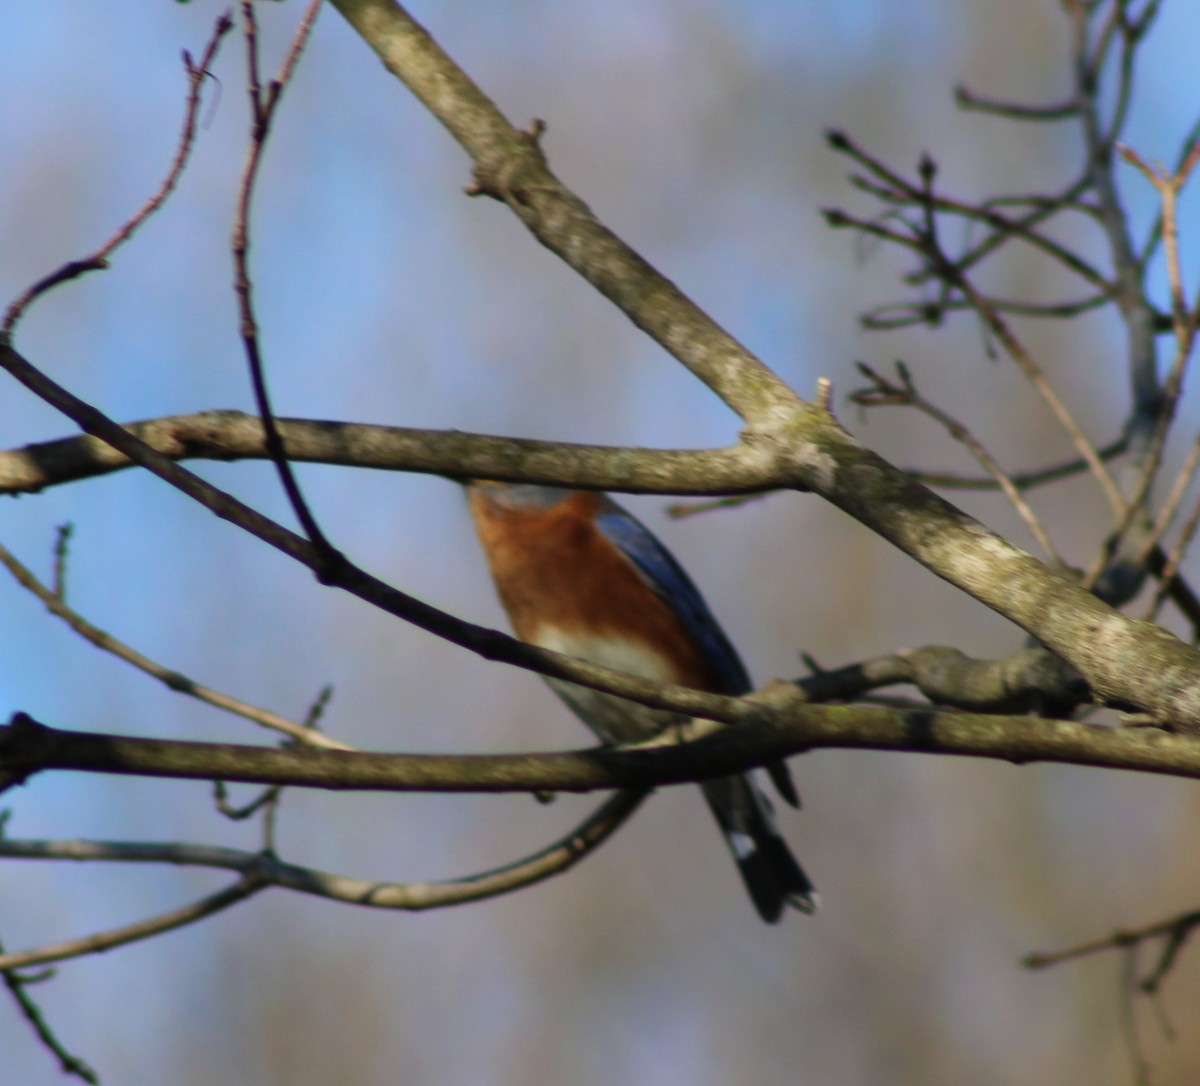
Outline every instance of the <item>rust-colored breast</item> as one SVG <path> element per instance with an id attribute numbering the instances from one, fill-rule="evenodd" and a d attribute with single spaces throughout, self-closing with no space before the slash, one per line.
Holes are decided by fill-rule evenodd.
<path id="1" fill-rule="evenodd" d="M 604 663 L 588 650 L 588 642 L 621 642 L 648 655 L 644 675 L 664 679 L 662 661 L 668 661 L 674 681 L 700 689 L 719 691 L 717 678 L 674 610 L 648 585 L 636 567 L 594 525 L 600 501 L 596 495 L 579 490 L 553 507 L 515 508 L 492 499 L 483 488 L 469 491 L 469 505 L 501 600 L 518 638 L 548 647 L 577 646 L 575 654 Z"/>

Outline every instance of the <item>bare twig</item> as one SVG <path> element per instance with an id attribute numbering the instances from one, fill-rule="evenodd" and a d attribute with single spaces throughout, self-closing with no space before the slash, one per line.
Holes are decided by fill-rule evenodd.
<path id="1" fill-rule="evenodd" d="M 926 399 L 917 389 L 905 364 L 901 362 L 895 363 L 900 384 L 892 382 L 863 362 L 858 362 L 858 369 L 873 383 L 872 387 L 851 394 L 852 402 L 867 406 L 885 403 L 911 406 L 937 422 L 956 440 L 965 446 L 983 469 L 989 473 L 1028 528 L 1049 559 L 1061 567 L 1065 565 L 1055 549 L 1047 531 L 1010 476 L 1001 468 L 996 460 L 965 425 Z"/>
<path id="2" fill-rule="evenodd" d="M 1185 524 L 1177 541 L 1168 554 L 1160 574 L 1160 585 L 1147 612 L 1147 617 L 1156 616 L 1164 600 L 1170 593 L 1180 565 L 1192 542 L 1200 525 L 1200 503 L 1198 503 Z"/>
<path id="3" fill-rule="evenodd" d="M 326 583 L 336 568 L 347 561 L 327 539 L 304 497 L 286 454 L 270 402 L 253 303 L 253 283 L 249 271 L 250 219 L 252 200 L 267 139 L 283 92 L 310 37 L 322 0 L 311 0 L 280 71 L 264 93 L 260 83 L 257 30 L 253 2 L 243 0 L 242 10 L 248 69 L 247 79 L 251 116 L 250 149 L 240 183 L 231 245 L 235 270 L 235 291 L 238 303 L 241 333 L 257 408 L 264 430 L 266 447 L 291 506 L 306 535 L 316 549 L 319 563 L 316 573 Z"/>
<path id="4" fill-rule="evenodd" d="M 1077 102 L 1072 98 L 1059 103 L 1035 105 L 1000 101 L 977 95 L 964 85 L 959 85 L 954 92 L 956 104 L 962 109 L 988 113 L 1014 120 L 1053 121 L 1070 119 L 1076 116 L 1079 108 Z"/>
<path id="5" fill-rule="evenodd" d="M 1007 657 L 991 660 L 974 659 L 951 646 L 926 646 L 831 669 L 820 668 L 808 657 L 804 657 L 814 674 L 794 682 L 801 695 L 812 702 L 847 701 L 866 701 L 866 692 L 901 683 L 913 683 L 932 704 L 992 713 L 1034 713 L 1051 716 L 1068 715 L 1076 706 L 1088 700 L 1089 692 L 1079 675 L 1055 655 L 1042 648 L 1024 648 Z"/>
<path id="6" fill-rule="evenodd" d="M 1135 929 L 1117 931 L 1108 936 L 1059 951 L 1029 953 L 1021 962 L 1029 969 L 1045 968 L 1110 950 L 1135 948 L 1156 940 L 1162 940 L 1163 946 L 1153 969 L 1137 982 L 1137 988 L 1148 994 L 1156 993 L 1178 957 L 1180 950 L 1200 924 L 1200 910 L 1191 910 L 1182 914 Z"/>
<path id="7" fill-rule="evenodd" d="M 910 302 L 886 303 L 865 312 L 861 317 L 862 327 L 872 330 L 887 330 L 936 323 L 944 314 L 974 308 L 963 299 L 939 299 L 935 308 L 928 303 Z M 1111 299 L 1103 295 L 1093 295 L 1083 299 L 1051 303 L 1042 303 L 989 297 L 989 303 L 999 312 L 1020 316 L 1051 319 L 1068 319 L 1110 303 Z"/>
<path id="8" fill-rule="evenodd" d="M 9 306 L 0 327 L 0 336 L 9 337 L 25 311 L 36 299 L 57 285 L 92 271 L 106 268 L 114 251 L 131 237 L 140 226 L 161 207 L 173 190 L 186 165 L 195 140 L 196 120 L 199 108 L 202 85 L 215 58 L 222 39 L 232 28 L 233 22 L 227 13 L 218 18 L 201 60 L 195 64 L 187 51 L 182 54 L 189 87 L 183 127 L 173 160 L 163 181 L 157 190 L 130 219 L 126 221 L 107 242 L 85 259 L 70 262 L 32 285 Z"/>
<path id="9" fill-rule="evenodd" d="M 921 209 L 925 220 L 919 225 L 900 217 L 909 229 L 903 233 L 919 235 L 929 227 L 928 212 L 953 214 L 968 221 L 978 221 L 989 228 L 990 234 L 974 247 L 951 262 L 961 275 L 1009 240 L 1018 239 L 1061 264 L 1107 299 L 1112 296 L 1113 284 L 1078 254 L 1036 230 L 1038 224 L 1066 210 L 1091 212 L 1086 206 L 1078 203 L 1077 198 L 1086 188 L 1086 182 L 1076 182 L 1057 197 L 1038 199 L 1023 217 L 1013 219 L 995 210 L 1005 202 L 994 199 L 978 204 L 953 199 L 933 191 L 920 182 L 911 181 L 888 166 L 839 129 L 826 132 L 827 143 L 835 151 L 845 154 L 882 181 L 882 185 L 852 175 L 851 181 L 883 202 L 898 208 L 913 207 Z M 935 266 L 914 273 L 905 280 L 916 286 L 930 278 L 940 278 L 940 270 Z"/>
<path id="10" fill-rule="evenodd" d="M 1162 388 L 1153 427 L 1142 449 L 1141 468 L 1124 517 L 1117 531 L 1119 537 L 1126 532 L 1145 505 L 1161 464 L 1169 431 L 1175 415 L 1196 333 L 1196 321 L 1189 314 L 1184 295 L 1182 267 L 1178 239 L 1177 199 L 1196 161 L 1195 156 L 1189 156 L 1179 170 L 1169 173 L 1160 166 L 1151 166 L 1130 148 L 1118 144 L 1118 149 L 1125 160 L 1138 168 L 1159 193 L 1162 204 L 1161 221 L 1164 234 L 1168 279 L 1171 298 L 1171 314 L 1175 336 L 1175 354 Z M 1143 552 L 1153 543 L 1144 541 L 1142 547 Z"/>
<path id="11" fill-rule="evenodd" d="M 1112 4 L 1098 33 L 1093 36 L 1091 24 L 1096 8 L 1076 2 L 1065 5 L 1072 36 L 1072 51 L 1076 92 L 1079 97 L 1081 126 L 1087 148 L 1085 168 L 1096 202 L 1099 223 L 1106 238 L 1115 277 L 1114 297 L 1128 332 L 1127 360 L 1133 404 L 1127 430 L 1131 439 L 1130 473 L 1136 481 L 1143 468 L 1153 431 L 1158 427 L 1161 396 L 1156 357 L 1156 315 L 1147 298 L 1144 286 L 1144 269 L 1129 234 L 1128 222 L 1115 178 L 1114 148 L 1126 121 L 1132 86 L 1134 46 L 1149 23 L 1132 24 L 1125 18 L 1123 1 Z M 1123 51 L 1118 64 L 1116 100 L 1108 123 L 1101 117 L 1101 74 L 1108 61 L 1110 47 L 1120 37 Z"/>
<path id="12" fill-rule="evenodd" d="M 258 890 L 271 886 L 369 908 L 417 911 L 468 903 L 513 892 L 567 871 L 606 841 L 640 805 L 647 793 L 626 790 L 609 797 L 592 815 L 560 840 L 511 864 L 452 880 L 428 883 L 383 883 L 338 875 L 283 862 L 269 852 L 252 853 L 229 849 L 194 845 L 91 841 L 40 841 L 0 840 L 0 858 L 155 863 L 215 868 L 240 872 L 242 877 L 232 888 L 182 909 L 137 924 L 84 938 L 0 956 L 0 971 L 77 957 L 152 936 L 201 919 Z M 242 896 L 226 900 L 237 892 Z"/>
<path id="13" fill-rule="evenodd" d="M 1183 465 L 1177 473 L 1174 481 L 1161 507 L 1137 557 L 1136 564 L 1145 566 L 1151 553 L 1157 546 L 1171 525 L 1200 465 L 1200 436 L 1194 442 Z"/>
<path id="14" fill-rule="evenodd" d="M 45 978 L 45 974 L 38 977 L 24 976 L 14 968 L 0 969 L 0 978 L 17 1004 L 22 1015 L 34 1030 L 40 1043 L 55 1056 L 63 1073 L 74 1076 L 94 1086 L 100 1082 L 98 1074 L 85 1060 L 69 1053 L 47 1021 L 39 1005 L 29 994 L 28 989 L 31 984 Z M 0 959 L 5 956 L 3 946 L 0 944 Z"/>
<path id="15" fill-rule="evenodd" d="M 228 788 L 222 780 L 213 781 L 213 796 L 215 805 L 219 813 L 233 821 L 241 821 L 250 818 L 276 799 L 282 790 L 281 786 L 273 786 L 263 790 L 255 798 L 240 806 L 236 806 L 228 802 Z"/>
<path id="16" fill-rule="evenodd" d="M 1088 466 L 1117 517 L 1124 515 L 1126 506 L 1120 492 L 1095 448 L 1046 377 L 1036 360 L 1008 324 L 967 279 L 956 276 L 956 285 L 972 303 L 984 323 L 1023 371 L 1027 379 L 1041 397 Z"/>
<path id="17" fill-rule="evenodd" d="M 225 889 L 183 907 L 147 919 L 143 921 L 72 940 L 64 941 L 32 951 L 6 953 L 0 956 L 0 969 L 5 971 L 69 959 L 106 951 L 189 925 L 223 910 L 251 896 L 269 885 L 257 872 L 250 872 Z"/>
<path id="18" fill-rule="evenodd" d="M 66 596 L 66 570 L 69 542 L 73 529 L 71 523 L 65 523 L 57 527 L 54 550 L 53 582 L 51 592 L 55 599 L 65 604 Z"/>
<path id="19" fill-rule="evenodd" d="M 65 603 L 61 594 L 48 588 L 4 546 L 0 543 L 0 562 L 19 584 L 40 600 L 49 611 L 67 623 L 70 628 L 98 648 L 113 655 L 163 683 L 170 689 L 284 734 L 299 742 L 322 748 L 348 750 L 353 748 L 314 729 L 298 724 L 270 711 L 207 687 L 146 657 L 85 619 Z"/>
<path id="20" fill-rule="evenodd" d="M 989 490 L 999 489 L 996 480 L 990 477 L 966 476 L 958 473 L 942 472 L 923 469 L 907 468 L 907 474 L 927 485 L 944 489 Z M 1087 462 L 1080 457 L 1064 463 L 1032 471 L 1013 473 L 1010 477 L 1014 485 L 1022 490 L 1029 489 L 1075 476 L 1089 469 Z M 1126 438 L 1121 438 L 1097 450 L 1101 459 L 1107 461 L 1123 454 L 1126 447 Z"/>

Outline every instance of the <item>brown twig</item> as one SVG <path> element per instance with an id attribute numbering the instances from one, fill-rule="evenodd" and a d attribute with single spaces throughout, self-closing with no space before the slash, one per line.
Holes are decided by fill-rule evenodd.
<path id="1" fill-rule="evenodd" d="M 290 461 L 434 474 L 457 478 L 480 477 L 583 486 L 634 493 L 700 494 L 757 490 L 779 484 L 778 472 L 744 446 L 706 449 L 654 449 L 555 442 L 454 431 L 275 417 Z M 175 462 L 199 459 L 226 461 L 267 458 L 262 421 L 255 415 L 233 410 L 215 410 L 128 423 L 120 427 L 147 448 Z M 85 434 L 0 451 L 0 495 L 31 494 L 43 489 L 138 466 L 125 452 L 100 438 Z"/>
<path id="2" fill-rule="evenodd" d="M 971 309 L 970 303 L 959 299 L 940 300 L 935 307 L 927 303 L 904 302 L 886 303 L 865 312 L 860 319 L 863 327 L 872 330 L 888 330 L 938 322 L 944 314 Z M 1068 319 L 1109 303 L 1111 299 L 1103 295 L 1094 295 L 1081 300 L 1052 303 L 1037 303 L 991 297 L 989 301 L 998 312 L 1020 316 L 1051 319 Z"/>
<path id="3" fill-rule="evenodd" d="M 1189 488 L 1200 466 L 1200 436 L 1193 443 L 1185 461 L 1177 473 L 1172 485 L 1155 518 L 1154 523 L 1143 542 L 1141 550 L 1135 560 L 1137 565 L 1142 566 L 1146 565 L 1152 552 L 1157 548 L 1161 540 L 1170 527 Z"/>
<path id="4" fill-rule="evenodd" d="M 1116 485 L 1094 447 L 1048 380 L 1034 357 L 991 303 L 937 246 L 935 238 L 909 223 L 911 233 L 854 217 L 836 209 L 825 211 L 826 220 L 834 227 L 849 227 L 887 240 L 919 253 L 937 265 L 947 283 L 959 291 L 979 316 L 988 332 L 995 336 L 1018 365 L 1063 429 L 1097 481 L 1118 519 L 1125 514 L 1126 505 Z"/>
<path id="5" fill-rule="evenodd" d="M 1178 238 L 1177 199 L 1196 161 L 1195 156 L 1189 156 L 1182 167 L 1173 173 L 1146 163 L 1133 149 L 1117 144 L 1121 156 L 1140 171 L 1158 191 L 1162 203 L 1161 220 L 1164 236 L 1172 319 L 1175 337 L 1175 353 L 1162 388 L 1152 430 L 1143 450 L 1141 468 L 1125 515 L 1115 534 L 1123 536 L 1145 505 L 1161 464 L 1170 428 L 1174 419 L 1196 333 L 1196 322 L 1189 314 L 1184 297 L 1183 277 Z M 1142 542 L 1143 553 L 1152 544 Z"/>
<path id="6" fill-rule="evenodd" d="M 1200 778 L 1200 742 L 1183 732 L 1169 733 L 1153 727 L 1119 729 L 1019 715 L 933 710 L 908 712 L 853 705 L 814 705 L 793 684 L 782 683 L 735 702 L 743 721 L 756 726 L 728 727 L 698 718 L 678 731 L 691 741 L 652 752 L 639 747 L 490 755 L 400 754 L 264 747 L 148 738 L 50 728 L 19 712 L 0 732 L 0 788 L 23 781 L 40 772 L 63 770 L 179 780 L 214 780 L 335 790 L 488 794 L 543 791 L 581 792 L 692 783 L 739 772 L 814 749 L 864 749 L 966 756 L 1025 764 L 1037 761 L 1136 771 L 1190 779 Z"/>
<path id="7" fill-rule="evenodd" d="M 248 364 L 255 401 L 264 430 L 266 448 L 290 504 L 308 539 L 316 549 L 319 563 L 315 571 L 322 582 L 328 584 L 335 570 L 347 561 L 325 536 L 305 498 L 288 459 L 270 402 L 253 301 L 253 283 L 249 268 L 250 222 L 252 201 L 266 144 L 279 102 L 310 36 L 323 0 L 311 0 L 279 73 L 264 92 L 260 82 L 257 27 L 252 0 L 242 0 L 242 14 L 248 66 L 247 81 L 251 118 L 250 148 L 239 185 L 231 246 L 235 271 L 235 292 L 238 303 L 241 334 Z"/>
<path id="8" fill-rule="evenodd" d="M 1177 960 L 1180 950 L 1200 924 L 1200 910 L 1191 910 L 1177 916 L 1132 930 L 1119 930 L 1108 936 L 1059 951 L 1030 953 L 1022 959 L 1022 964 L 1028 969 L 1041 969 L 1109 950 L 1135 948 L 1155 940 L 1163 939 L 1163 946 L 1154 968 L 1137 983 L 1137 988 L 1148 994 L 1157 993 L 1163 980 Z"/>
<path id="9" fill-rule="evenodd" d="M 234 25 L 227 12 L 218 18 L 212 34 L 199 62 L 194 64 L 190 53 L 184 51 L 183 60 L 188 79 L 188 91 L 183 128 L 173 160 L 163 181 L 157 190 L 130 219 L 125 222 L 110 239 L 88 257 L 67 264 L 35 283 L 10 304 L 0 325 L 0 337 L 9 338 L 22 315 L 35 300 L 54 287 L 89 272 L 106 268 L 114 251 L 131 237 L 163 204 L 175 187 L 186 165 L 195 141 L 196 125 L 202 85 L 217 54 L 221 41 Z"/>
<path id="10" fill-rule="evenodd" d="M 872 406 L 884 403 L 911 406 L 940 424 L 952 438 L 964 445 L 984 470 L 991 476 L 1050 560 L 1060 566 L 1066 565 L 1057 552 L 1045 528 L 1014 482 L 985 447 L 964 424 L 922 396 L 917 389 L 905 364 L 899 361 L 895 364 L 900 383 L 892 382 L 863 362 L 857 364 L 860 372 L 872 382 L 872 387 L 851 394 L 850 400 L 863 406 Z"/>
<path id="11" fill-rule="evenodd" d="M 189 925 L 223 910 L 253 895 L 269 885 L 257 872 L 250 872 L 222 891 L 205 897 L 178 909 L 169 911 L 136 923 L 24 952 L 11 952 L 0 955 L 0 971 L 29 967 L 103 952 Z"/>
<path id="12" fill-rule="evenodd" d="M 977 95 L 964 85 L 960 85 L 955 88 L 954 95 L 956 103 L 961 109 L 987 113 L 1015 120 L 1052 121 L 1070 119 L 1078 115 L 1079 107 L 1077 101 L 1073 98 L 1057 103 L 1034 105 L 1022 103 L 1006 102 Z"/>
<path id="13" fill-rule="evenodd" d="M 99 1076 L 85 1060 L 69 1053 L 47 1021 L 39 1005 L 27 992 L 30 985 L 51 975 L 53 971 L 34 977 L 26 976 L 14 969 L 0 969 L 0 978 L 18 1006 L 22 1015 L 34 1030 L 40 1043 L 57 1059 L 62 1073 L 74 1076 L 95 1086 L 99 1083 Z M 4 957 L 4 949 L 0 944 L 0 958 Z"/>
<path id="14" fill-rule="evenodd" d="M 234 887 L 182 909 L 136 924 L 78 939 L 0 956 L 0 971 L 82 956 L 150 937 L 201 919 L 263 888 L 275 887 L 369 908 L 408 911 L 419 911 L 474 902 L 510 893 L 565 872 L 599 847 L 630 817 L 647 795 L 641 791 L 624 791 L 613 795 L 568 834 L 544 848 L 513 863 L 453 880 L 425 883 L 385 883 L 344 876 L 283 862 L 270 852 L 250 852 L 196 845 L 90 841 L 27 841 L 0 838 L 0 857 L 22 859 L 156 863 L 223 869 L 242 873 Z"/>
<path id="15" fill-rule="evenodd" d="M 907 473 L 913 478 L 929 486 L 945 489 L 990 490 L 999 489 L 994 477 L 967 476 L 957 473 L 908 468 Z M 1010 476 L 1014 485 L 1023 490 L 1033 488 L 1072 477 L 1088 470 L 1088 463 L 1080 457 L 1064 463 L 1031 471 L 1014 473 Z M 1101 459 L 1107 461 L 1124 454 L 1127 440 L 1123 437 L 1097 450 Z"/>
<path id="16" fill-rule="evenodd" d="M 272 712 L 202 685 L 173 669 L 168 668 L 150 659 L 88 621 L 66 604 L 61 593 L 47 587 L 1 543 L 0 562 L 20 585 L 41 601 L 48 611 L 64 621 L 69 627 L 94 646 L 113 655 L 162 683 L 170 689 L 289 736 L 300 743 L 327 749 L 349 750 L 353 748 L 312 728 L 303 726 Z"/>
<path id="17" fill-rule="evenodd" d="M 1146 296 L 1143 267 L 1133 244 L 1115 175 L 1114 149 L 1127 118 L 1132 89 L 1135 46 L 1150 23 L 1128 21 L 1123 1 L 1110 6 L 1100 31 L 1093 34 L 1092 21 L 1097 8 L 1075 3 L 1066 6 L 1071 33 L 1075 85 L 1080 104 L 1080 122 L 1087 150 L 1085 166 L 1114 271 L 1114 297 L 1128 332 L 1127 352 L 1132 408 L 1127 430 L 1131 440 L 1129 470 L 1135 481 L 1130 489 L 1137 490 L 1153 432 L 1159 428 L 1162 389 L 1159 384 L 1155 338 L 1158 317 Z M 1100 79 L 1114 42 L 1120 40 L 1122 50 L 1117 69 L 1117 86 L 1111 116 L 1107 125 L 1101 116 Z M 1121 510 L 1116 519 L 1122 522 L 1126 514 Z M 1156 7 L 1148 6 L 1146 14 L 1152 14 Z"/>
<path id="18" fill-rule="evenodd" d="M 69 541 L 73 531 L 73 526 L 69 523 L 64 523 L 57 528 L 56 532 L 54 552 L 53 579 L 51 593 L 55 599 L 65 604 L 66 596 L 66 571 Z"/>
<path id="19" fill-rule="evenodd" d="M 1086 182 L 1076 182 L 1057 197 L 1040 199 L 1020 218 L 1011 218 L 995 210 L 1004 203 L 995 198 L 978 204 L 954 199 L 935 192 L 921 182 L 911 181 L 871 154 L 843 131 L 831 130 L 826 133 L 827 142 L 832 149 L 849 157 L 882 181 L 882 186 L 859 176 L 851 176 L 851 183 L 895 208 L 912 207 L 920 209 L 925 219 L 918 226 L 901 217 L 911 233 L 919 234 L 929 227 L 928 212 L 949 213 L 969 221 L 979 221 L 991 231 L 981 242 L 951 262 L 962 275 L 1009 240 L 1019 239 L 1041 253 L 1054 259 L 1106 298 L 1112 297 L 1113 285 L 1090 264 L 1076 253 L 1034 229 L 1040 223 L 1066 210 L 1091 211 L 1076 199 L 1086 188 Z M 936 266 L 923 269 L 905 278 L 912 286 L 941 275 Z"/>
<path id="20" fill-rule="evenodd" d="M 1035 713 L 1048 716 L 1064 716 L 1089 699 L 1087 686 L 1076 672 L 1055 655 L 1042 648 L 1025 648 L 1000 659 L 977 660 L 950 646 L 927 646 L 862 661 L 833 669 L 820 668 L 807 654 L 803 658 L 814 674 L 794 681 L 798 693 L 810 702 L 867 702 L 866 693 L 897 684 L 913 684 L 931 704 L 988 713 Z"/>
<path id="21" fill-rule="evenodd" d="M 1147 611 L 1147 617 L 1156 616 L 1164 601 L 1170 593 L 1182 561 L 1193 540 L 1200 525 L 1200 502 L 1198 502 L 1193 512 L 1185 524 L 1173 548 L 1167 553 L 1166 560 L 1159 575 L 1160 583 L 1153 600 Z"/>

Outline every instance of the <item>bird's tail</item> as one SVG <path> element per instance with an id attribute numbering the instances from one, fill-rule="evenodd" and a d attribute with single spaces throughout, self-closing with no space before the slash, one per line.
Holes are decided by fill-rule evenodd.
<path id="1" fill-rule="evenodd" d="M 818 901 L 815 889 L 777 829 L 769 800 L 748 775 L 711 780 L 703 785 L 705 797 L 717 820 L 756 908 L 765 922 L 777 923 L 787 904 L 809 915 L 815 911 Z"/>

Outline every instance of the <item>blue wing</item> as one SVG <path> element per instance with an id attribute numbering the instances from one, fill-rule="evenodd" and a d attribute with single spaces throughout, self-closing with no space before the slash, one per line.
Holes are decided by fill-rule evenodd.
<path id="1" fill-rule="evenodd" d="M 611 510 L 598 516 L 595 522 L 598 528 L 635 566 L 645 581 L 672 609 L 700 644 L 706 657 L 712 664 L 722 685 L 722 692 L 734 696 L 745 694 L 751 690 L 750 679 L 743 664 L 687 573 L 646 527 L 614 503 L 609 502 Z"/>
<path id="2" fill-rule="evenodd" d="M 630 560 L 653 591 L 668 604 L 699 642 L 707 658 L 711 661 L 726 695 L 739 696 L 751 691 L 751 682 L 744 666 L 687 573 L 646 527 L 606 496 L 604 506 L 608 511 L 597 516 L 595 522 L 600 532 Z M 800 801 L 786 764 L 780 761 L 768 764 L 765 768 L 782 796 L 792 807 L 800 807 Z"/>

